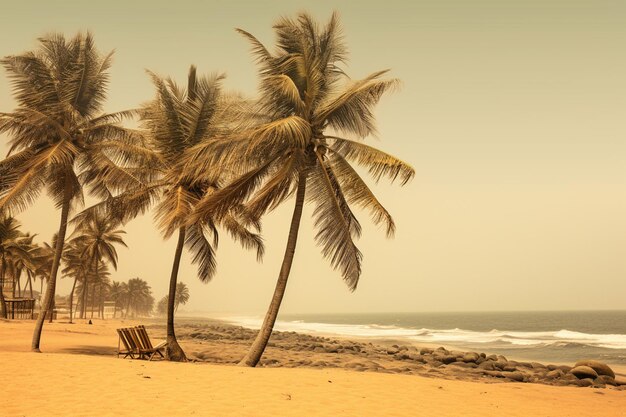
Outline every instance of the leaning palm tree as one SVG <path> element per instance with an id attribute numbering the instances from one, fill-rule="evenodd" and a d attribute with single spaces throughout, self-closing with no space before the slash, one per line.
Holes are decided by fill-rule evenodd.
<path id="1" fill-rule="evenodd" d="M 196 74 L 196 69 L 193 65 L 188 74 L 187 88 L 181 88 L 171 79 L 163 79 L 150 72 L 157 91 L 156 99 L 144 106 L 141 113 L 142 124 L 149 134 L 151 149 L 154 155 L 150 167 L 155 173 L 154 182 L 143 184 L 130 183 L 124 192 L 91 208 L 104 210 L 108 215 L 126 221 L 149 209 L 152 204 L 156 202 L 155 219 L 164 239 L 168 239 L 177 231 L 178 237 L 170 278 L 167 317 L 167 338 L 166 357 L 172 361 L 185 361 L 186 357 L 176 338 L 174 324 L 174 315 L 178 272 L 184 246 L 193 254 L 192 263 L 198 265 L 198 277 L 203 282 L 208 282 L 214 276 L 216 267 L 215 252 L 218 239 L 217 225 L 223 227 L 246 248 L 256 248 L 258 257 L 262 257 L 263 247 L 261 237 L 248 230 L 247 226 L 258 226 L 246 219 L 241 210 L 230 210 L 222 216 L 219 223 L 213 221 L 209 215 L 201 221 L 187 225 L 187 220 L 202 196 L 219 188 L 223 175 L 198 181 L 188 176 L 181 161 L 187 150 L 224 132 L 229 120 L 222 116 L 228 111 L 229 103 L 221 92 L 222 74 L 199 78 Z"/>
<path id="2" fill-rule="evenodd" d="M 375 133 L 373 107 L 385 92 L 397 86 L 398 80 L 381 78 L 387 71 L 376 72 L 359 81 L 349 80 L 340 66 L 346 59 L 347 51 L 343 43 L 336 13 L 321 30 L 308 14 L 300 14 L 296 20 L 281 18 L 274 27 L 278 38 L 276 51 L 272 54 L 253 36 L 247 32 L 239 30 L 252 44 L 255 57 L 260 66 L 261 92 L 259 108 L 265 120 L 241 134 L 214 141 L 196 149 L 188 159 L 189 175 L 210 176 L 223 169 L 238 170 L 239 178 L 220 190 L 205 197 L 196 207 L 197 212 L 190 220 L 195 221 L 209 215 L 218 220 L 231 206 L 246 203 L 248 212 L 254 219 L 275 208 L 295 193 L 295 205 L 284 258 L 272 300 L 260 330 L 249 352 L 241 361 L 242 365 L 255 366 L 260 359 L 270 337 L 285 290 L 294 255 L 304 201 L 314 204 L 313 218 L 317 232 L 315 239 L 335 269 L 339 269 L 350 290 L 355 290 L 360 276 L 362 255 L 353 241 L 362 231 L 351 207 L 368 210 L 375 224 L 385 224 L 388 237 L 394 234 L 395 225 L 391 217 L 350 163 L 364 166 L 377 182 L 383 176 L 406 183 L 414 176 L 414 171 L 408 164 L 360 141 L 342 137 L 342 133 L 361 139 Z"/>
<path id="3" fill-rule="evenodd" d="M 184 305 L 188 302 L 190 297 L 189 290 L 186 284 L 180 281 L 177 285 L 175 300 L 175 311 L 177 311 L 179 306 L 180 305 Z"/>
<path id="4" fill-rule="evenodd" d="M 43 306 L 35 327 L 31 349 L 38 352 L 45 315 L 54 302 L 57 274 L 63 250 L 70 210 L 83 202 L 83 187 L 88 185 L 93 195 L 100 198 L 108 196 L 120 179 L 142 181 L 141 170 L 128 171 L 122 167 L 132 159 L 134 145 L 142 140 L 141 136 L 118 125 L 122 118 L 132 115 L 132 112 L 101 114 L 108 84 L 108 74 L 112 53 L 102 56 L 95 48 L 91 34 L 79 34 L 67 41 L 63 35 L 53 34 L 40 39 L 40 49 L 0 60 L 11 80 L 17 107 L 12 113 L 0 113 L 0 133 L 7 132 L 10 136 L 10 155 L 0 163 L 0 208 L 13 212 L 25 209 L 32 204 L 44 187 L 61 213 L 58 238 Z"/>

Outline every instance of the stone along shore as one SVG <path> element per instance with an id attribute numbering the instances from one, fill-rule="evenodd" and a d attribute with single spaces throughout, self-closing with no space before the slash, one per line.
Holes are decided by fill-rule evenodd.
<path id="1" fill-rule="evenodd" d="M 616 375 L 608 365 L 594 360 L 582 360 L 570 366 L 510 360 L 501 355 L 452 350 L 441 347 L 434 348 L 341 339 L 310 335 L 292 332 L 274 332 L 259 367 L 282 367 L 341 368 L 363 371 L 417 375 L 430 377 L 491 383 L 505 382 L 536 383 L 551 385 L 618 389 L 626 391 L 626 375 Z M 178 326 L 177 334 L 191 360 L 215 363 L 236 363 L 245 353 L 256 334 L 255 330 L 220 323 L 200 324 L 182 322 Z M 150 327 L 157 337 L 164 335 L 164 326 L 154 325 Z"/>

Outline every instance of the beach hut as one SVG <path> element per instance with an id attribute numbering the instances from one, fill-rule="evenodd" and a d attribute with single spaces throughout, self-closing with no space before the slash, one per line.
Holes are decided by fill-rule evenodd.
<path id="1" fill-rule="evenodd" d="M 34 315 L 35 299 L 31 298 L 6 298 L 5 302 L 7 314 L 7 319 L 34 319 Z"/>

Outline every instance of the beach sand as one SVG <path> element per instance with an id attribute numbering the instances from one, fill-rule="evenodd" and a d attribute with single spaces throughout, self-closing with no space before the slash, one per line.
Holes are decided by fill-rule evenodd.
<path id="1" fill-rule="evenodd" d="M 95 321 L 93 325 L 60 323 L 46 324 L 41 345 L 43 354 L 29 352 L 34 321 L 0 321 L 0 367 L 3 377 L 0 416 L 217 416 L 465 416 L 600 416 L 607 417 L 626 416 L 626 391 L 611 389 L 564 387 L 524 383 L 482 383 L 413 375 L 353 371 L 340 368 L 244 368 L 225 364 L 153 362 L 116 358 L 117 339 L 115 328 L 139 324 L 132 321 Z M 190 341 L 184 338 L 180 344 L 189 352 L 199 349 Z M 149 327 L 148 331 L 156 341 L 163 335 Z"/>

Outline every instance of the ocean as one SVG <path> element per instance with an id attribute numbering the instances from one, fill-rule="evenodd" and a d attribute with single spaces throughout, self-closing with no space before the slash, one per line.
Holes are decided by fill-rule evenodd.
<path id="1" fill-rule="evenodd" d="M 581 359 L 595 359 L 611 364 L 626 365 L 626 311 L 551 311 L 547 312 L 491 312 L 413 313 L 341 314 L 287 314 L 279 316 L 275 329 L 281 331 L 293 331 L 314 334 L 324 334 L 394 341 L 401 343 L 418 343 L 439 344 L 465 350 L 501 354 L 514 359 L 544 362 L 571 363 Z M 259 328 L 263 317 L 228 316 L 219 318 L 234 324 L 250 328 Z"/>

